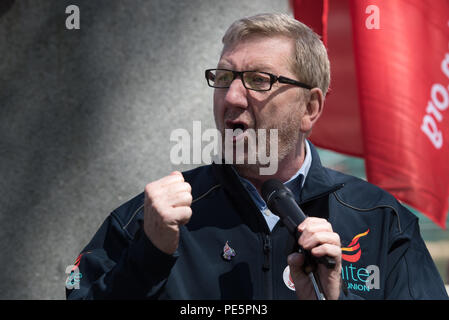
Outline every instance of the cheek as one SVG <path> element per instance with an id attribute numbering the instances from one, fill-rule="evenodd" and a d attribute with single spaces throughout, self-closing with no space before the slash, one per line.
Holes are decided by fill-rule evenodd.
<path id="1" fill-rule="evenodd" d="M 303 119 L 303 112 L 298 109 L 299 105 L 295 102 L 282 101 L 284 103 L 270 105 L 263 109 L 263 114 L 260 115 L 261 126 L 265 128 L 269 128 L 278 129 L 280 134 L 284 132 L 289 132 L 293 128 L 301 128 L 303 125 L 302 121 Z"/>
<path id="2" fill-rule="evenodd" d="M 254 113 L 255 119 L 258 124 L 259 128 L 277 128 L 278 125 L 286 115 L 282 113 L 282 106 L 272 102 L 271 102 L 261 107 L 263 108 L 256 109 Z"/>

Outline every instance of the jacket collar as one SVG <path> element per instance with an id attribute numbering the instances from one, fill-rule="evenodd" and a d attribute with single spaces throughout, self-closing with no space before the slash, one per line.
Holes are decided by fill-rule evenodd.
<path id="1" fill-rule="evenodd" d="M 339 183 L 335 183 L 321 163 L 318 152 L 313 144 L 309 140 L 309 144 L 312 156 L 312 162 L 303 187 L 300 192 L 299 199 L 299 205 L 307 203 L 320 198 L 325 197 L 331 193 L 343 187 L 343 184 Z M 233 196 L 238 198 L 240 203 L 249 201 L 253 210 L 258 208 L 253 203 L 245 188 L 235 172 L 229 164 L 215 164 L 214 162 L 213 167 L 218 179 L 226 190 Z"/>
<path id="2" fill-rule="evenodd" d="M 231 166 L 230 164 L 217 164 L 213 163 L 212 165 L 214 173 L 224 190 L 229 197 L 229 199 L 234 206 L 241 210 L 237 210 L 243 220 L 250 228 L 254 232 L 261 230 L 265 233 L 269 233 L 270 231 L 263 217 L 258 208 L 251 198 L 245 187 L 240 180 L 238 176 Z"/>
<path id="3" fill-rule="evenodd" d="M 326 169 L 322 166 L 320 158 L 318 153 L 314 145 L 309 141 L 309 143 L 312 155 L 312 163 L 304 184 L 303 188 L 301 190 L 299 199 L 301 204 L 323 197 L 343 187 L 343 184 L 339 183 L 335 183 L 328 173 Z"/>

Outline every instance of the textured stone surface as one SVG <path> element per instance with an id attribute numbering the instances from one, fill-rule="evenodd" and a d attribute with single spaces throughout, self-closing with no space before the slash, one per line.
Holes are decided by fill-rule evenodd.
<path id="1" fill-rule="evenodd" d="M 201 120 L 203 128 L 213 128 L 212 95 L 204 80 L 204 69 L 215 66 L 221 47 L 221 37 L 229 24 L 240 17 L 263 12 L 289 12 L 287 0 L 228 1 L 106 0 L 65 1 L 61 0 L 1 0 L 0 9 L 0 192 L 0 299 L 64 299 L 65 267 L 70 265 L 110 212 L 122 203 L 143 190 L 145 184 L 176 169 L 185 169 L 194 166 L 175 166 L 170 163 L 170 132 L 177 128 L 185 128 L 192 132 L 192 120 Z M 67 30 L 65 8 L 71 4 L 79 5 L 81 15 L 81 30 Z"/>

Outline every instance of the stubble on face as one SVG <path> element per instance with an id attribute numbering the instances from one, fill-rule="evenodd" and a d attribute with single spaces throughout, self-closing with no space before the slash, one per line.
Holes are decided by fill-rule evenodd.
<path id="1" fill-rule="evenodd" d="M 214 112 L 217 128 L 221 131 L 223 139 L 226 138 L 224 132 L 226 119 L 243 120 L 252 129 L 256 130 L 266 129 L 266 141 L 259 141 L 257 136 L 257 146 L 265 144 L 265 155 L 271 159 L 272 152 L 277 152 L 276 159 L 280 167 L 281 163 L 285 163 L 288 168 L 296 166 L 295 161 L 302 152 L 298 149 L 302 144 L 299 140 L 304 139 L 304 135 L 301 131 L 301 120 L 305 113 L 304 94 L 302 89 L 282 84 L 275 83 L 271 91 L 262 93 L 249 92 L 243 93 L 241 85 L 235 85 L 231 96 L 234 100 L 231 105 L 229 101 L 227 105 L 223 103 L 225 91 L 216 91 L 214 95 Z M 223 50 L 220 60 L 219 67 L 242 70 L 243 69 L 267 69 L 262 66 L 268 63 L 268 72 L 275 73 L 279 72 L 285 76 L 296 78 L 291 71 L 286 71 L 282 66 L 289 65 L 290 59 L 284 55 L 291 50 L 290 56 L 294 53 L 294 43 L 292 39 L 284 38 L 267 38 L 255 36 Z M 260 178 L 260 168 L 270 166 L 261 164 L 258 160 L 255 164 L 248 164 L 248 142 L 245 137 L 245 147 L 244 164 L 234 164 L 240 175 L 254 180 Z M 270 129 L 276 129 L 278 134 L 277 148 L 273 148 L 270 144 Z M 263 67 L 253 67 L 259 64 Z M 273 53 L 266 56 L 266 52 Z M 223 147 L 227 143 L 223 140 Z"/>
<path id="2" fill-rule="evenodd" d="M 288 106 L 282 106 L 289 110 L 276 120 L 266 124 L 260 124 L 256 130 L 261 129 L 266 129 L 266 141 L 260 141 L 257 137 L 257 146 L 264 142 L 265 148 L 266 156 L 277 160 L 277 167 L 279 168 L 282 164 L 285 161 L 301 155 L 302 150 L 297 148 L 303 148 L 303 144 L 301 142 L 304 138 L 304 133 L 301 132 L 301 121 L 305 113 L 304 98 L 302 95 L 296 104 Z M 254 164 L 248 164 L 247 161 L 248 156 L 245 154 L 245 164 L 236 164 L 235 167 L 238 173 L 243 177 L 256 179 L 260 176 L 260 167 L 267 167 L 271 164 L 262 164 L 258 161 Z M 274 129 L 278 131 L 277 149 L 271 147 L 270 140 L 270 130 Z M 277 156 L 272 157 L 273 150 L 277 152 Z M 245 140 L 245 148 L 247 148 L 247 140 Z"/>

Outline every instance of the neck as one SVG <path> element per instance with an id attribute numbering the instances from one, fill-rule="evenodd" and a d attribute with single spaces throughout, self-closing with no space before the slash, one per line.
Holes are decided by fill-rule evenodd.
<path id="1" fill-rule="evenodd" d="M 301 139 L 297 144 L 295 149 L 282 159 L 278 162 L 278 169 L 276 173 L 272 175 L 259 175 L 259 168 L 253 167 L 249 168 L 248 166 L 240 165 L 233 165 L 241 177 L 243 177 L 248 180 L 256 187 L 257 191 L 261 194 L 261 188 L 263 183 L 268 180 L 273 179 L 277 179 L 283 183 L 287 181 L 300 169 L 304 162 L 305 156 L 305 141 Z"/>

